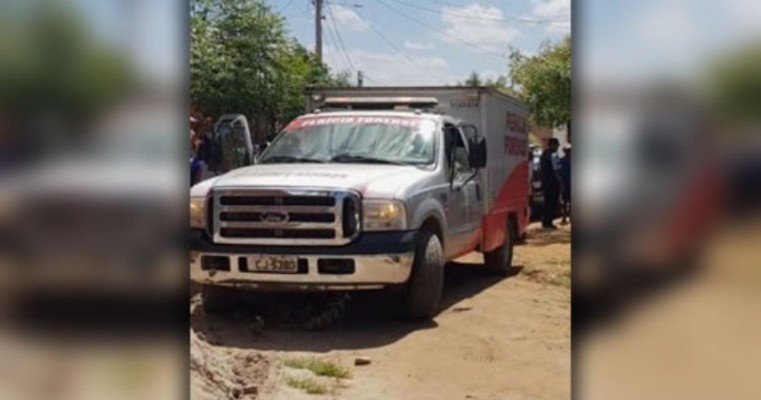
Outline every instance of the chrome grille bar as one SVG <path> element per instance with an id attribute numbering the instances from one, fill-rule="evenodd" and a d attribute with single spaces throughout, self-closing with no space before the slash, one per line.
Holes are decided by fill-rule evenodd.
<path id="1" fill-rule="evenodd" d="M 220 188 L 213 191 L 210 204 L 212 208 L 211 229 L 214 242 L 224 244 L 281 245 L 343 245 L 352 241 L 359 233 L 359 220 L 350 228 L 351 235 L 344 237 L 344 201 L 354 202 L 355 210 L 360 208 L 360 198 L 357 193 L 343 190 L 273 188 Z"/>
<path id="2" fill-rule="evenodd" d="M 322 206 L 284 206 L 277 206 L 277 210 L 292 213 L 336 213 L 336 207 Z M 274 210 L 272 206 L 259 206 L 237 205 L 226 205 L 219 208 L 221 212 L 229 211 L 230 212 L 265 212 Z"/>
<path id="3" fill-rule="evenodd" d="M 251 228 L 274 229 L 321 229 L 338 228 L 335 223 L 325 224 L 327 223 L 314 223 L 292 222 L 273 223 L 263 222 L 258 222 L 236 221 L 231 222 L 225 221 L 220 221 L 220 228 Z"/>

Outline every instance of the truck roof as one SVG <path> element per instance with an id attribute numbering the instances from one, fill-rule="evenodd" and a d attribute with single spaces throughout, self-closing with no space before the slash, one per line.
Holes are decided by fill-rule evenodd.
<path id="1" fill-rule="evenodd" d="M 370 114 L 375 115 L 393 117 L 407 117 L 414 116 L 435 119 L 439 119 L 443 118 L 443 114 L 422 110 L 328 110 L 324 111 L 316 110 L 315 111 L 301 116 L 299 118 L 330 115 L 331 116 L 362 116 Z"/>
<path id="2" fill-rule="evenodd" d="M 492 87 L 438 86 L 380 86 L 358 87 L 322 87 L 310 86 L 305 89 L 306 101 L 306 110 L 310 110 L 324 107 L 330 98 L 337 98 L 349 104 L 352 99 L 357 99 L 357 103 L 369 103 L 371 99 L 387 98 L 391 100 L 398 99 L 398 104 L 408 106 L 413 109 L 417 106 L 426 110 L 435 110 L 439 107 L 445 110 L 453 107 L 447 103 L 455 99 L 458 103 L 468 103 L 474 99 L 485 98 L 497 99 L 503 103 L 508 104 L 524 113 L 529 113 L 528 106 L 519 100 Z M 434 105 L 425 105 L 426 100 Z M 371 107 L 362 107 L 363 110 Z"/>
<path id="3" fill-rule="evenodd" d="M 314 86 L 309 86 L 304 90 L 305 94 L 310 95 L 316 93 L 365 93 L 369 94 L 392 93 L 427 93 L 440 91 L 457 92 L 470 92 L 474 91 L 482 93 L 486 93 L 514 101 L 518 101 L 517 99 L 500 91 L 495 88 L 487 86 L 378 86 L 346 87 Z"/>

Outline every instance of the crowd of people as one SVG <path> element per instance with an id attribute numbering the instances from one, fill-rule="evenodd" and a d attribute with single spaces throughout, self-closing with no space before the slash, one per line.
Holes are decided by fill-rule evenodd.
<path id="1" fill-rule="evenodd" d="M 190 122 L 190 182 L 191 186 L 209 177 L 240 165 L 222 165 L 223 153 L 235 148 L 240 148 L 240 141 L 237 145 L 231 145 L 214 132 L 216 128 L 210 117 L 194 116 L 191 113 Z M 253 148 L 245 151 L 250 153 L 244 164 L 249 163 L 257 158 L 269 145 L 275 135 L 269 135 L 258 143 L 253 143 Z M 242 135 L 249 135 L 248 130 Z"/>
<path id="2" fill-rule="evenodd" d="M 547 229 L 557 229 L 553 221 L 557 216 L 559 211 L 561 215 L 561 224 L 567 224 L 570 218 L 571 196 L 571 144 L 564 145 L 562 158 L 557 154 L 560 146 L 557 138 L 550 138 L 540 158 L 540 165 L 541 183 L 544 199 L 541 216 L 542 226 Z"/>

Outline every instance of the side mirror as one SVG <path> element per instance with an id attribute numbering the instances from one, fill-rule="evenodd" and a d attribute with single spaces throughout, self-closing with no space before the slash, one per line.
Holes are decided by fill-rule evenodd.
<path id="1" fill-rule="evenodd" d="M 470 167 L 476 169 L 481 169 L 485 167 L 487 162 L 486 140 L 482 137 L 471 137 L 468 142 L 469 146 L 469 151 L 468 155 Z"/>

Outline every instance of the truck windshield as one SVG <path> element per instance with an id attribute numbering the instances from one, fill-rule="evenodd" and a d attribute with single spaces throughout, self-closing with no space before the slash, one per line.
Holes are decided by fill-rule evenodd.
<path id="1" fill-rule="evenodd" d="M 435 122 L 422 117 L 406 117 L 349 116 L 345 117 L 320 116 L 297 119 L 290 124 L 285 129 L 266 150 L 261 159 L 261 163 L 298 163 L 302 162 L 361 163 L 419 165 L 431 164 L 434 160 L 434 142 Z"/>

